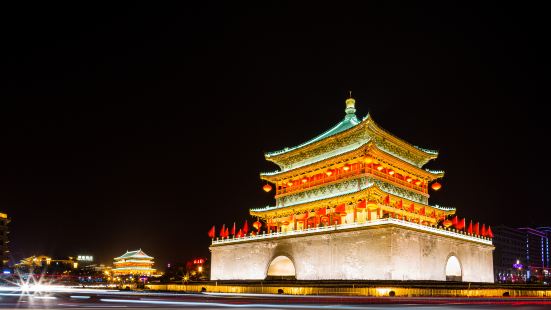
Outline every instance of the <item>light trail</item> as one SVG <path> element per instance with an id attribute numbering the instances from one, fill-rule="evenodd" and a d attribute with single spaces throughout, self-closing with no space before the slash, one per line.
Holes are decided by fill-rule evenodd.
<path id="1" fill-rule="evenodd" d="M 350 310 L 366 309 L 366 307 L 361 305 L 360 306 L 332 304 L 322 305 L 299 305 L 277 304 L 235 304 L 212 302 L 193 302 L 175 301 L 153 300 L 142 299 L 140 300 L 111 299 L 99 299 L 103 302 L 120 303 L 149 304 L 156 305 L 171 305 L 190 306 L 213 307 L 238 308 L 259 308 L 282 309 L 352 309 Z"/>

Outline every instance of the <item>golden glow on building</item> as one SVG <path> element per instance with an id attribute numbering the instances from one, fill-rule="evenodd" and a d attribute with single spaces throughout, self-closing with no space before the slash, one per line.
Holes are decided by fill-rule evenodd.
<path id="1" fill-rule="evenodd" d="M 349 97 L 346 101 L 345 119 L 329 130 L 315 138 L 300 145 L 265 154 L 266 159 L 279 166 L 279 170 L 261 174 L 261 179 L 274 185 L 276 205 L 270 207 L 251 209 L 249 214 L 265 221 L 269 232 L 285 232 L 330 225 L 340 225 L 350 223 L 360 223 L 389 217 L 429 226 L 434 226 L 447 217 L 455 213 L 455 209 L 428 205 L 430 183 L 443 177 L 443 172 L 423 169 L 424 165 L 438 156 L 438 152 L 414 146 L 394 136 L 377 125 L 369 114 L 361 121 L 355 116 L 355 100 Z"/>
<path id="2" fill-rule="evenodd" d="M 155 269 L 152 268 L 154 261 L 153 262 L 154 257 L 149 256 L 144 252 L 141 249 L 133 251 L 128 251 L 124 254 L 118 257 L 114 258 L 114 267 L 111 272 L 115 275 L 145 275 L 149 276 L 155 274 Z"/>

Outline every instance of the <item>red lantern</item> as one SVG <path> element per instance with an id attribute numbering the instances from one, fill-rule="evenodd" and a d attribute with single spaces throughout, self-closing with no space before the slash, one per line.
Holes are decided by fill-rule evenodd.
<path id="1" fill-rule="evenodd" d="M 257 231 L 260 230 L 261 226 L 262 228 L 262 223 L 258 221 L 254 222 L 252 225 Z"/>
<path id="2" fill-rule="evenodd" d="M 388 173 L 390 175 L 394 175 L 395 173 L 395 171 L 393 170 L 389 170 Z"/>
<path id="3" fill-rule="evenodd" d="M 330 170 L 327 170 L 326 173 L 327 176 L 330 176 L 334 173 Z"/>
<path id="4" fill-rule="evenodd" d="M 306 183 L 308 181 L 308 177 L 307 179 L 306 177 L 301 180 L 302 183 Z"/>
<path id="5" fill-rule="evenodd" d="M 263 186 L 263 190 L 266 192 L 270 192 L 272 190 L 272 186 L 268 184 L 266 184 Z"/>
<path id="6" fill-rule="evenodd" d="M 378 165 L 377 170 L 382 171 L 384 169 L 382 165 Z"/>
<path id="7" fill-rule="evenodd" d="M 453 222 L 451 220 L 447 219 L 443 221 L 443 226 L 446 228 L 450 227 L 451 225 L 452 227 Z"/>
<path id="8" fill-rule="evenodd" d="M 416 180 L 415 183 L 415 185 L 419 186 L 419 184 L 420 186 L 422 182 L 420 180 Z"/>
<path id="9" fill-rule="evenodd" d="M 409 184 L 410 183 L 414 180 L 410 177 L 407 177 L 406 180 Z"/>
<path id="10" fill-rule="evenodd" d="M 287 186 L 290 186 L 288 187 L 293 186 L 293 182 L 292 181 L 288 181 L 290 182 L 287 182 Z"/>
<path id="11" fill-rule="evenodd" d="M 442 186 L 440 183 L 436 182 L 434 182 L 431 186 L 431 187 L 434 191 L 438 191 Z"/>
<path id="12" fill-rule="evenodd" d="M 350 166 L 349 165 L 345 165 L 343 168 L 344 171 L 349 171 L 350 170 Z"/>

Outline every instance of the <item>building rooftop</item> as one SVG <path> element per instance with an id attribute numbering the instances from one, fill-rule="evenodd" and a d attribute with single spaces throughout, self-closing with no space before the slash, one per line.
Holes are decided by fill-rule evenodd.
<path id="1" fill-rule="evenodd" d="M 129 251 L 128 251 L 124 254 L 118 257 L 114 258 L 116 260 L 133 258 L 150 259 L 154 259 L 154 257 L 149 256 L 144 252 L 140 249 L 139 250 Z"/>
<path id="2" fill-rule="evenodd" d="M 303 143 L 293 147 L 287 147 L 281 150 L 269 152 L 265 153 L 267 157 L 273 156 L 281 154 L 297 149 L 301 148 L 308 145 L 322 140 L 326 138 L 334 135 L 349 129 L 359 124 L 360 122 L 355 114 L 347 114 L 344 119 L 334 126 L 328 130 L 312 139 L 309 140 Z"/>

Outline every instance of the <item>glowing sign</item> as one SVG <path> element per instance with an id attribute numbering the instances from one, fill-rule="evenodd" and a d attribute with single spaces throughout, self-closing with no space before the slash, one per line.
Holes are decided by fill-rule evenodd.
<path id="1" fill-rule="evenodd" d="M 78 261 L 85 261 L 92 262 L 93 260 L 93 256 L 85 255 L 78 255 L 77 258 Z"/>

